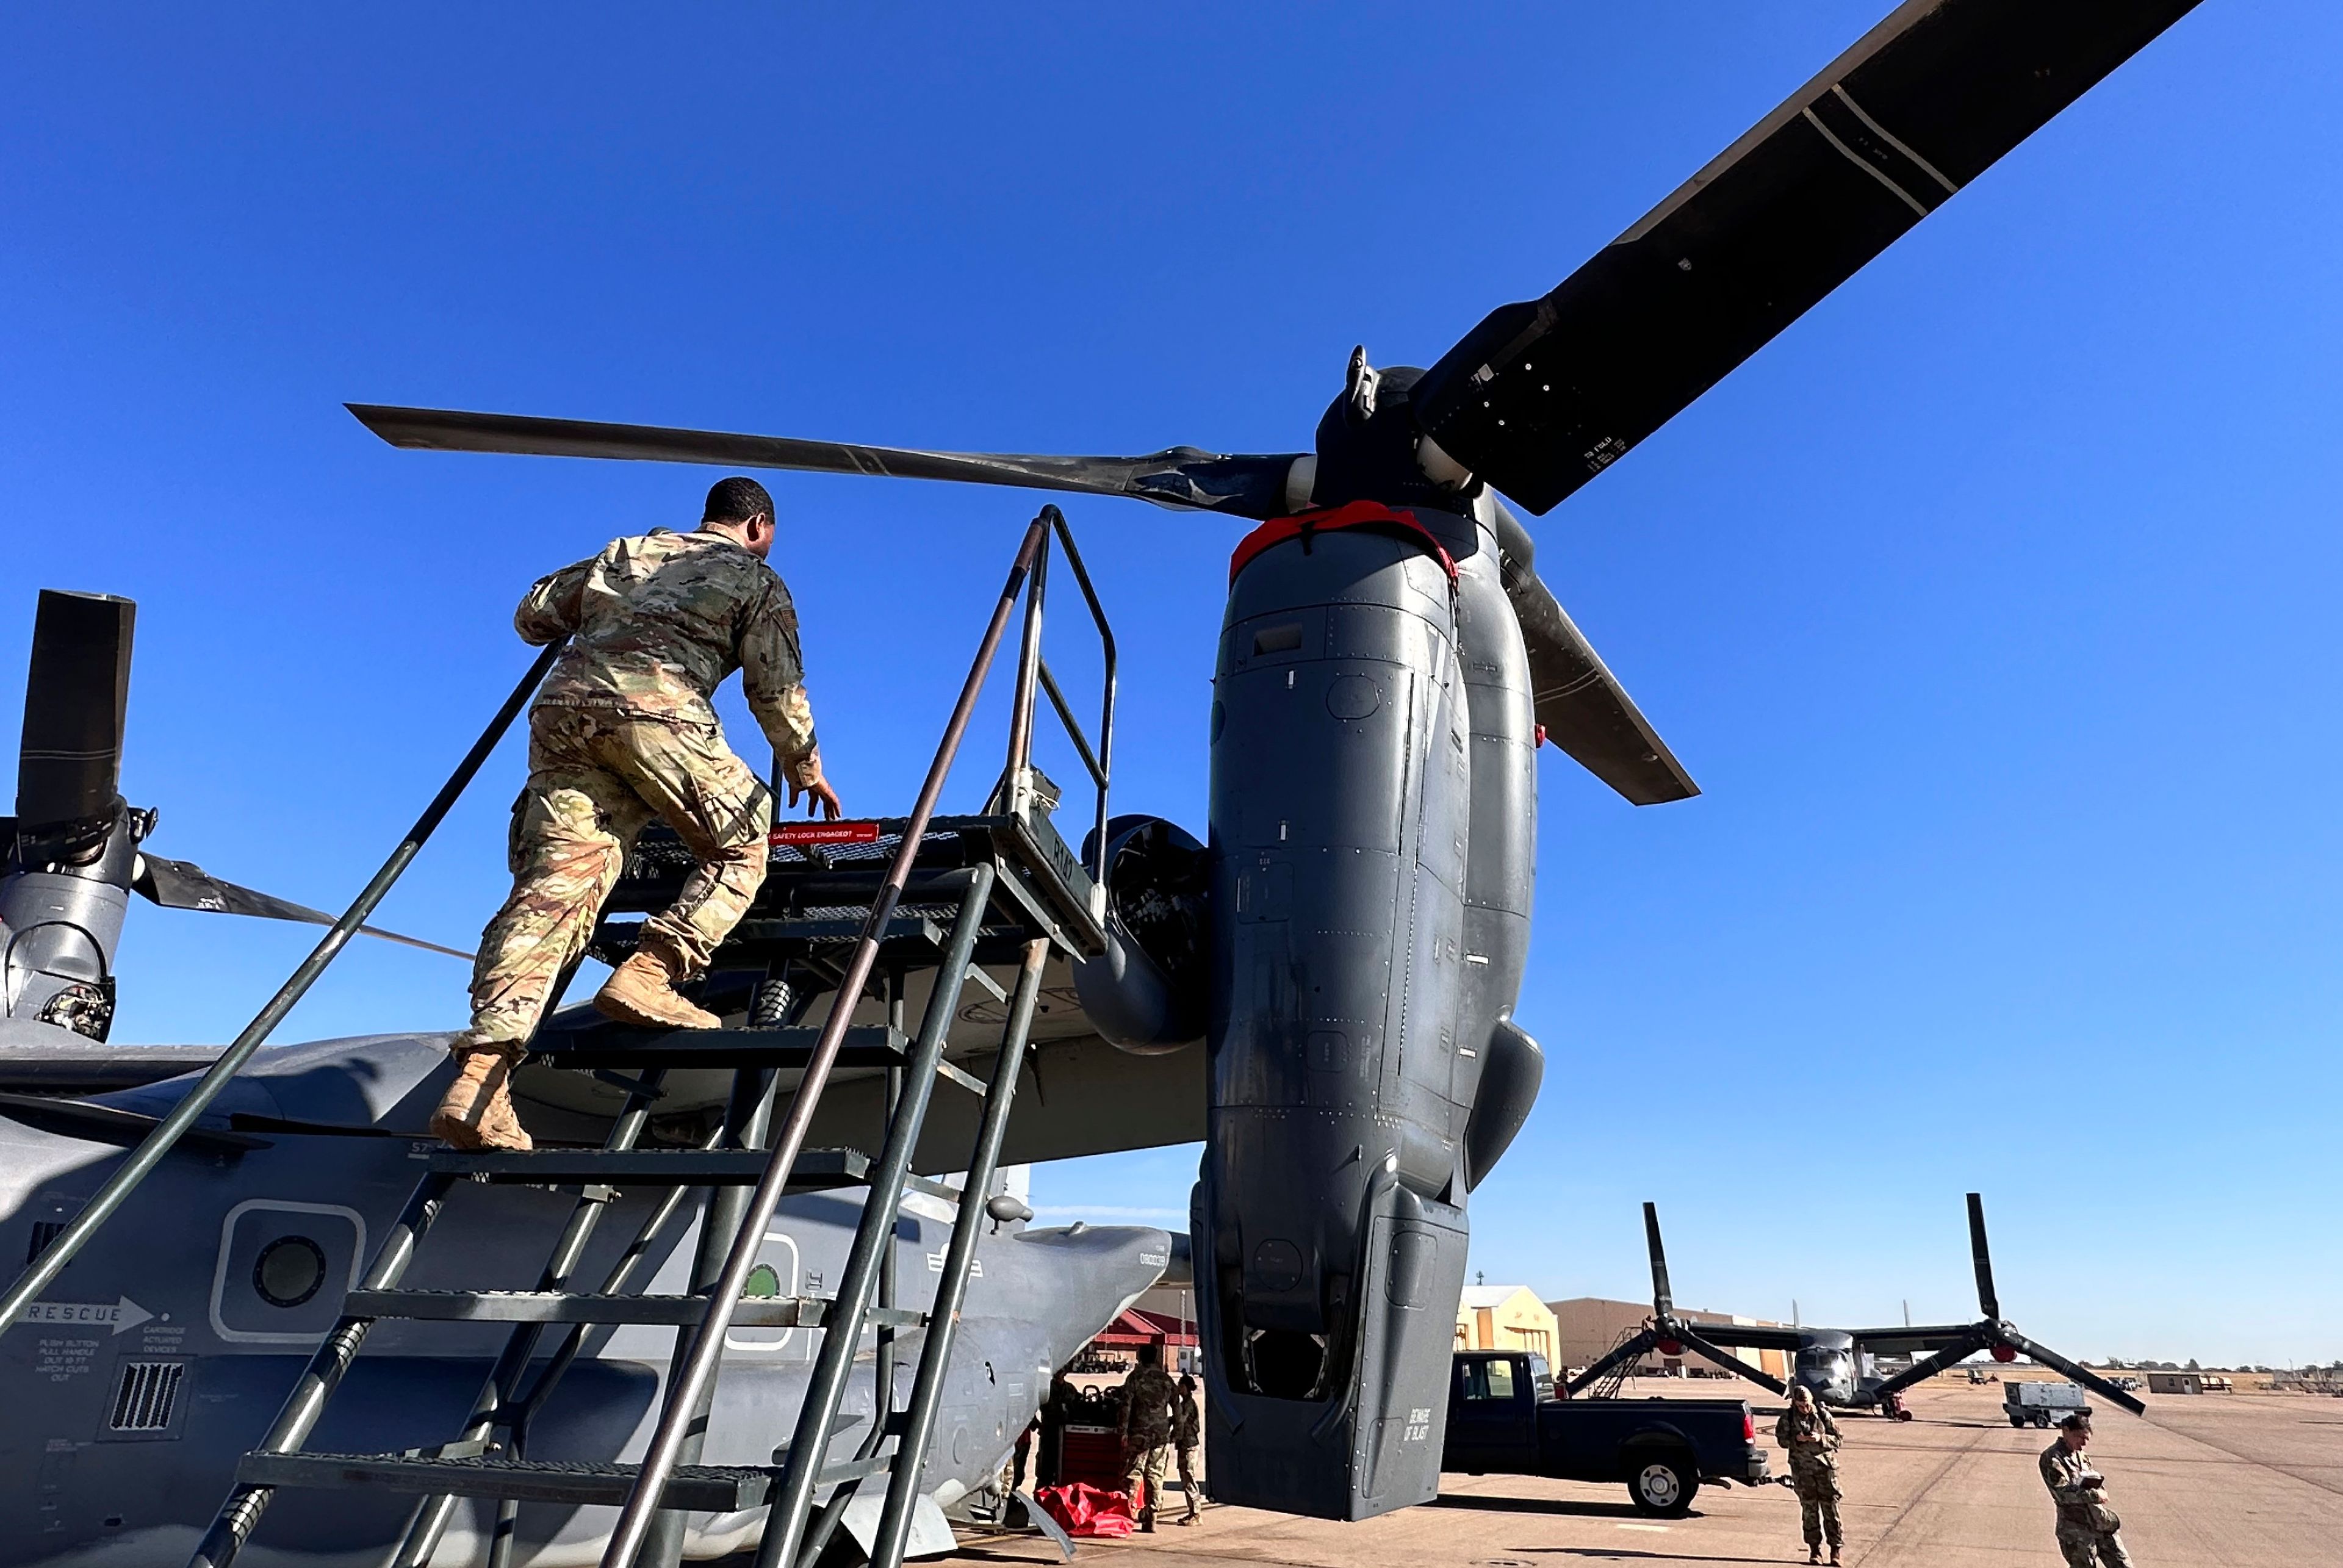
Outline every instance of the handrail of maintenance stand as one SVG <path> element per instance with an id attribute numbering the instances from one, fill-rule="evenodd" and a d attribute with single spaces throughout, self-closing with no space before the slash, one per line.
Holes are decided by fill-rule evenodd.
<path id="1" fill-rule="evenodd" d="M 1062 548 L 1092 617 L 1103 647 L 1102 697 L 1099 742 L 1094 751 L 1041 651 L 1049 558 L 1047 540 L 1036 559 L 1029 588 L 1006 769 L 1001 788 L 1011 809 L 1018 808 L 1017 787 L 1023 770 L 1031 767 L 1032 725 L 1037 684 L 1047 696 L 1096 789 L 1095 830 L 1088 869 L 1094 885 L 1104 887 L 1110 781 L 1117 685 L 1117 648 L 1108 618 L 1062 514 L 1055 505 L 1044 505 L 1036 523 L 1047 521 Z"/>
<path id="2" fill-rule="evenodd" d="M 380 903 L 477 774 L 568 643 L 566 635 L 545 648 L 444 785 L 379 869 L 313 950 L 191 1091 L 146 1136 L 54 1241 L 31 1261 L 0 1301 L 0 1326 L 15 1322 L 28 1302 L 48 1286 L 226 1089 L 279 1022 L 303 997 Z"/>

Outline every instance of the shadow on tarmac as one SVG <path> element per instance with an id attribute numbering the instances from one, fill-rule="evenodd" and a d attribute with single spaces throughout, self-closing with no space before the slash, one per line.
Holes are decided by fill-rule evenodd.
<path id="1" fill-rule="evenodd" d="M 1644 1520 L 1650 1517 L 1628 1503 L 1607 1503 L 1563 1499 L 1516 1498 L 1473 1493 L 1443 1493 L 1425 1506 L 1489 1512 L 1555 1514 L 1587 1517 Z M 1675 1517 L 1684 1519 L 1702 1518 L 1697 1510 Z"/>

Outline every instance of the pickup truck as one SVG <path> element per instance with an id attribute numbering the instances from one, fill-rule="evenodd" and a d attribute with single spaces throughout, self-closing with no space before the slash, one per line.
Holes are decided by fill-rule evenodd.
<path id="1" fill-rule="evenodd" d="M 1459 1352 L 1454 1358 L 1443 1468 L 1450 1472 L 1540 1475 L 1577 1481 L 1624 1483 L 1636 1509 L 1656 1516 L 1684 1514 L 1704 1482 L 1736 1482 L 1754 1486 L 1769 1482 L 1767 1452 L 1759 1445 L 1751 1407 L 1745 1400 L 1657 1398 L 1621 1400 L 1557 1398 L 1550 1368 L 1543 1356 L 1519 1352 Z"/>

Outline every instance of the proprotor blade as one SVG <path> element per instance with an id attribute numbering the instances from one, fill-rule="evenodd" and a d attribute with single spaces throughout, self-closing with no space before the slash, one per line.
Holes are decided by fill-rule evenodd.
<path id="1" fill-rule="evenodd" d="M 141 854 L 133 889 L 159 907 L 238 915 L 326 926 L 334 926 L 337 917 L 215 877 L 194 863 Z M 361 934 L 470 961 L 474 954 L 368 925 L 360 926 Z"/>
<path id="2" fill-rule="evenodd" d="M 1936 1375 L 1986 1348 L 1992 1342 L 1982 1332 L 1973 1332 L 1959 1338 L 1930 1355 L 1916 1361 L 1903 1372 L 1884 1381 L 1874 1392 L 1874 1399 L 1884 1403 L 1888 1396 Z"/>
<path id="3" fill-rule="evenodd" d="M 1945 201 L 2193 7 L 2197 0 L 1909 0 L 1625 233 L 1540 300 L 1501 307 L 1442 357 L 1413 389 L 1417 419 L 1449 455 L 1537 514 L 1545 512 L 1660 427 Z"/>
<path id="4" fill-rule="evenodd" d="M 1980 1193 L 1969 1192 L 1966 1196 L 1972 1250 L 1981 1314 L 1988 1322 L 1997 1322 L 2001 1315 L 1993 1277 Z"/>
<path id="5" fill-rule="evenodd" d="M 42 589 L 38 598 L 20 749 L 16 812 L 21 826 L 37 828 L 111 818 L 117 792 L 135 627 L 136 602 L 114 596 Z"/>
<path id="6" fill-rule="evenodd" d="M 1764 1387 L 1777 1395 L 1787 1395 L 1787 1387 L 1784 1382 L 1739 1357 L 1729 1352 L 1691 1329 L 1680 1323 L 1677 1327 L 1678 1337 L 1685 1347 L 1729 1373 L 1745 1378 Z"/>
<path id="7" fill-rule="evenodd" d="M 1643 1206 L 1654 1287 L 1655 1317 L 1664 1319 L 1673 1317 L 1673 1299 L 1655 1204 L 1647 1201 Z"/>
<path id="8" fill-rule="evenodd" d="M 2137 1415 L 2145 1415 L 2145 1404 L 2126 1391 L 2078 1363 L 2066 1358 L 2011 1330 L 2004 1329 L 1995 1338 L 2040 1364 L 2047 1366 Z"/>
<path id="9" fill-rule="evenodd" d="M 938 452 L 710 431 L 517 416 L 350 404 L 352 415 L 388 443 L 407 448 L 693 463 L 733 467 L 957 481 L 1129 497 L 1168 507 L 1221 511 L 1260 520 L 1287 513 L 1287 479 L 1299 455 L 1224 456 L 1183 447 L 1131 457 Z"/>

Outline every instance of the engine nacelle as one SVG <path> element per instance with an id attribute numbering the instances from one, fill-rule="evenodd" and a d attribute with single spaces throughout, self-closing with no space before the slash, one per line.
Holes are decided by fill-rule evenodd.
<path id="1" fill-rule="evenodd" d="M 1178 826 L 1160 818 L 1133 815 L 1111 819 L 1104 861 L 1109 944 L 1104 955 L 1073 964 L 1075 987 L 1086 1014 L 1102 1037 L 1121 1050 L 1137 1054 L 1162 1054 L 1196 1043 L 1205 1036 L 1210 998 L 1210 863 L 1203 846 Z"/>

